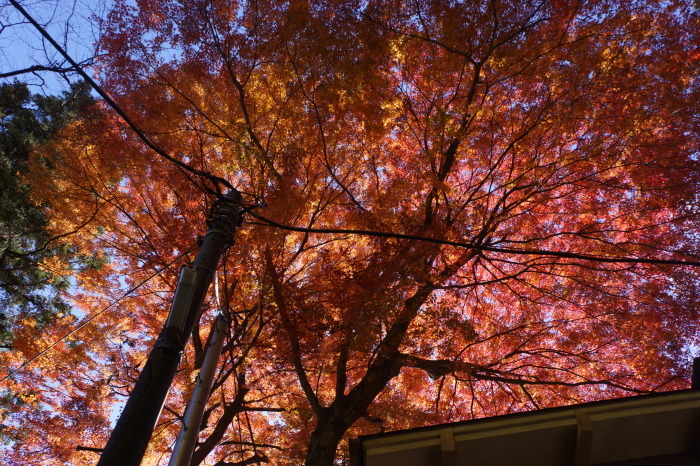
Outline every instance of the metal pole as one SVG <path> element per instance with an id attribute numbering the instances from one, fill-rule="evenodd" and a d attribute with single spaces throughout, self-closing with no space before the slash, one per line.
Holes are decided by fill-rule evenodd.
<path id="1" fill-rule="evenodd" d="M 214 204 L 208 230 L 192 267 L 183 269 L 175 294 L 168 319 L 155 344 L 98 462 L 98 466 L 135 466 L 140 464 L 160 414 L 186 344 L 200 315 L 200 310 L 219 259 L 232 240 L 235 229 L 240 223 L 241 199 L 239 192 L 232 191 Z"/>
<path id="2" fill-rule="evenodd" d="M 196 385 L 185 414 L 184 420 L 169 462 L 169 466 L 189 466 L 199 433 L 199 429 L 214 379 L 218 361 L 223 347 L 225 335 L 228 327 L 226 318 L 220 313 L 212 328 L 206 355 L 196 380 Z"/>

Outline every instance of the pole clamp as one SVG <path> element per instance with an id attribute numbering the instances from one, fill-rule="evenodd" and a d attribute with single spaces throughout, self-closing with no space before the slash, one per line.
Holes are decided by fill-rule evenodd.
<path id="1" fill-rule="evenodd" d="M 225 196 L 216 199 L 209 213 L 207 224 L 210 230 L 215 229 L 221 230 L 225 235 L 231 241 L 236 228 L 241 226 L 243 218 L 242 203 L 242 196 L 236 189 L 228 192 Z"/>
<path id="2" fill-rule="evenodd" d="M 164 349 L 180 353 L 184 350 L 185 342 L 182 341 L 182 332 L 173 326 L 171 326 L 163 329 L 159 335 L 154 346 L 154 349 Z"/>

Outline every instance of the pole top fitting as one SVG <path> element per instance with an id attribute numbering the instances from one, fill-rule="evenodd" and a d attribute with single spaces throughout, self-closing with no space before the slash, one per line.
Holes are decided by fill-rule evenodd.
<path id="1" fill-rule="evenodd" d="M 223 197 L 224 200 L 235 203 L 239 205 L 242 204 L 242 196 L 240 192 L 234 189 L 226 193 Z"/>
<path id="2" fill-rule="evenodd" d="M 214 202 L 209 214 L 208 225 L 210 229 L 221 229 L 228 237 L 232 237 L 236 228 L 242 224 L 243 217 L 242 206 L 242 195 L 236 190 L 231 190 L 222 197 L 217 198 Z"/>

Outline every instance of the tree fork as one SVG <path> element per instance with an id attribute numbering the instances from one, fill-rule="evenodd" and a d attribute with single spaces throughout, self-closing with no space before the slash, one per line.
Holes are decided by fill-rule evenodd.
<path id="1" fill-rule="evenodd" d="M 155 344 L 98 462 L 98 466 L 118 466 L 139 465 L 147 447 L 179 364 L 185 346 L 200 315 L 200 310 L 220 258 L 232 241 L 235 228 L 241 224 L 241 195 L 236 191 L 230 191 L 213 205 L 209 227 L 193 265 L 183 268 L 175 293 L 168 318 Z"/>

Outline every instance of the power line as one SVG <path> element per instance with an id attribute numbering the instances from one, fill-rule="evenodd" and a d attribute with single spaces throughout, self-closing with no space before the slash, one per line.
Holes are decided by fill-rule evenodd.
<path id="1" fill-rule="evenodd" d="M 197 247 L 197 242 L 186 251 L 177 256 L 177 257 L 160 269 L 156 271 L 133 287 L 128 290 L 118 298 L 96 313 L 84 321 L 74 329 L 61 337 L 39 353 L 26 361 L 16 369 L 12 370 L 4 377 L 0 381 L 1 383 L 29 365 L 48 352 L 60 343 L 70 337 L 117 304 L 151 280 L 166 270 L 186 255 L 193 251 Z"/>
<path id="2" fill-rule="evenodd" d="M 626 257 L 610 257 L 576 253 L 535 249 L 521 249 L 501 248 L 477 244 L 411 235 L 366 230 L 342 229 L 319 229 L 296 227 L 281 224 L 256 214 L 252 210 L 246 209 L 250 214 L 262 221 L 267 225 L 290 231 L 325 234 L 344 234 L 412 240 L 472 249 L 481 251 L 520 255 L 535 255 L 583 260 L 601 263 L 628 263 L 666 265 L 681 265 L 700 266 L 700 261 L 677 260 L 671 259 L 657 259 Z M 212 193 L 221 198 L 218 186 L 218 182 L 234 192 L 234 187 L 225 179 L 214 175 L 207 171 L 199 170 L 171 156 L 137 126 L 119 106 L 69 55 L 15 0 L 10 0 L 11 4 L 26 17 L 29 22 L 36 28 L 95 90 L 117 113 L 145 143 L 148 147 L 180 168 L 207 179 L 213 183 L 217 191 Z"/>
<path id="3" fill-rule="evenodd" d="M 339 234 L 400 239 L 418 241 L 470 249 L 479 251 L 531 256 L 545 256 L 584 260 L 601 263 L 653 264 L 658 265 L 683 265 L 700 267 L 700 261 L 665 259 L 660 259 L 625 257 L 599 256 L 587 254 L 537 249 L 522 249 L 502 248 L 493 246 L 434 238 L 416 235 L 356 229 L 329 229 L 298 227 L 286 225 L 274 221 L 252 211 L 248 210 L 248 214 L 265 223 L 257 225 L 269 226 L 289 231 L 320 234 Z"/>
<path id="4" fill-rule="evenodd" d="M 138 126 L 114 100 L 110 97 L 52 37 L 16 0 L 8 0 L 73 67 L 78 74 L 91 86 L 138 136 L 146 145 L 158 154 L 173 163 L 182 170 L 184 170 L 211 181 L 215 187 L 215 191 L 205 190 L 207 192 L 213 194 L 218 197 L 222 197 L 219 187 L 219 183 L 223 185 L 230 190 L 236 190 L 226 179 L 214 175 L 207 171 L 196 169 L 189 165 L 173 157 L 164 150 L 143 131 Z"/>

